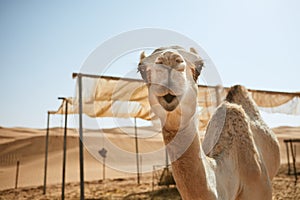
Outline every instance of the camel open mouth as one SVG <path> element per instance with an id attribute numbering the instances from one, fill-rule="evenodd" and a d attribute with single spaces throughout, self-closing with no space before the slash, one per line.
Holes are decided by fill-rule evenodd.
<path id="1" fill-rule="evenodd" d="M 164 100 L 168 103 L 171 103 L 174 99 L 175 98 L 177 97 L 168 93 L 167 95 L 163 96 Z"/>
<path id="2" fill-rule="evenodd" d="M 168 111 L 172 111 L 178 106 L 180 98 L 180 96 L 176 96 L 169 93 L 163 96 L 159 96 L 157 97 L 158 101 L 163 108 Z"/>

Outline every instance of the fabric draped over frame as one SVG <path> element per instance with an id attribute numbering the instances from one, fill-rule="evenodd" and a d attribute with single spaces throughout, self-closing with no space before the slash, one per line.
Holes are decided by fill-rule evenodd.
<path id="1" fill-rule="evenodd" d="M 146 84 L 140 80 L 129 79 L 103 76 L 104 77 L 98 78 L 82 77 L 83 89 L 82 93 L 83 99 L 83 113 L 91 117 L 104 117 L 127 118 L 140 118 L 146 120 L 151 120 L 156 118 L 150 107 L 148 100 L 148 92 Z M 260 110 L 271 113 L 281 113 L 293 115 L 300 115 L 300 93 L 291 93 L 255 90 L 248 89 Z M 199 128 L 202 130 L 206 128 L 207 123 L 215 109 L 225 97 L 229 88 L 206 86 L 199 85 L 198 94 L 198 103 L 200 115 L 199 118 Z M 68 114 L 78 114 L 78 95 L 75 95 L 75 98 L 68 98 Z M 65 103 L 64 101 L 56 112 L 52 112 L 51 114 L 64 114 L 65 110 Z"/>
<path id="2" fill-rule="evenodd" d="M 300 93 L 291 93 L 277 92 L 250 90 L 252 97 L 258 106 L 260 110 L 270 113 L 279 113 L 293 115 L 300 115 Z"/>

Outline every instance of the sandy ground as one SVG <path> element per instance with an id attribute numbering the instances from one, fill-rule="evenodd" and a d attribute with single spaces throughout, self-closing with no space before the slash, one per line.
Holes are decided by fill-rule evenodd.
<path id="1" fill-rule="evenodd" d="M 104 180 L 85 182 L 85 199 L 102 200 L 107 199 L 111 200 L 124 199 L 130 200 L 137 199 L 148 200 L 152 199 L 157 200 L 172 200 L 181 199 L 176 187 L 172 186 L 168 188 L 165 186 L 152 186 L 152 175 L 144 175 L 141 179 L 141 184 L 137 185 L 136 178 L 124 178 Z M 46 195 L 42 195 L 43 187 L 31 187 L 16 189 L 12 189 L 1 191 L 0 199 L 11 200 L 17 199 L 20 200 L 26 199 L 49 200 L 61 199 L 61 185 L 57 184 L 48 186 Z M 286 175 L 287 165 L 282 165 L 277 176 L 273 179 L 273 200 L 295 200 L 300 199 L 300 185 L 299 180 L 296 184 L 294 177 Z M 65 190 L 65 199 L 75 200 L 80 198 L 79 183 L 67 183 Z"/>
<path id="2" fill-rule="evenodd" d="M 138 199 L 181 199 L 179 194 L 177 190 L 174 186 L 170 186 L 170 188 L 164 187 L 155 187 L 152 191 L 152 177 L 148 175 L 141 178 L 141 184 L 137 185 L 136 178 L 130 178 L 122 179 L 122 178 L 106 180 L 103 182 L 102 180 L 98 181 L 85 182 L 85 199 L 95 199 Z M 61 199 L 61 185 L 52 185 L 48 187 L 47 194 L 45 195 L 42 194 L 42 188 L 40 187 L 15 189 L 6 190 L 2 192 L 0 199 L 11 199 L 9 200 L 18 199 L 27 199 L 48 200 Z M 79 183 L 68 183 L 65 190 L 65 199 L 79 199 Z"/>
<path id="3" fill-rule="evenodd" d="M 47 181 L 48 186 L 46 195 L 42 195 L 42 187 L 43 183 L 45 140 L 45 130 L 28 129 L 20 128 L 0 128 L 0 199 L 60 199 L 61 191 L 62 157 L 63 131 L 58 128 L 51 129 L 49 141 L 49 149 Z M 127 173 L 123 171 L 115 170 L 110 167 L 106 167 L 106 180 L 102 182 L 102 163 L 96 160 L 86 149 L 84 153 L 85 175 L 85 195 L 86 199 L 181 199 L 175 187 L 167 188 L 155 186 L 153 191 L 152 180 L 152 173 L 147 173 L 142 175 L 141 185 L 137 186 L 136 181 L 135 174 Z M 78 140 L 77 132 L 74 130 L 68 130 L 67 152 L 66 187 L 66 199 L 79 199 L 79 187 Z M 273 199 L 300 199 L 300 185 L 299 180 L 296 184 L 294 177 L 287 175 L 287 166 L 283 164 L 273 183 Z M 134 152 L 135 148 L 134 138 L 122 135 L 121 130 L 117 129 L 107 130 L 107 137 L 111 143 L 120 148 L 129 152 Z M 286 163 L 286 152 L 283 139 L 288 138 L 300 138 L 300 127 L 281 127 L 274 130 L 280 142 L 281 148 L 281 157 L 282 163 Z M 145 153 L 162 148 L 162 142 L 160 137 L 155 135 L 149 140 L 140 140 L 140 151 Z M 12 189 L 15 187 L 16 165 L 16 160 L 20 161 L 18 184 L 18 189 Z M 122 160 L 122 164 L 127 165 L 133 169 L 136 165 L 129 160 Z M 300 154 L 300 148 L 297 148 L 297 159 Z M 164 163 L 163 157 L 158 160 Z M 150 132 L 146 129 L 139 131 Z M 148 166 L 142 166 L 144 170 Z M 86 131 L 93 134 L 93 131 Z"/>

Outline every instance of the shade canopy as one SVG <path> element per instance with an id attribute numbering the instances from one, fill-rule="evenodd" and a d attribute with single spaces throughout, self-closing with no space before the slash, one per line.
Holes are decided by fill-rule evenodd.
<path id="1" fill-rule="evenodd" d="M 141 80 L 103 76 L 99 76 L 92 77 L 82 75 L 82 82 L 83 88 L 82 93 L 83 113 L 91 117 L 137 118 L 148 120 L 155 119 L 155 115 L 151 110 L 148 100 L 148 90 L 146 84 Z M 282 113 L 292 115 L 300 115 L 300 93 L 292 93 L 256 90 L 248 89 L 253 98 L 260 110 L 271 113 Z M 208 86 L 198 85 L 198 104 L 200 112 L 200 129 L 204 128 L 218 104 L 224 99 L 229 88 L 217 86 Z M 76 93 L 75 98 L 68 98 L 68 114 L 78 114 L 78 97 Z M 62 103 L 58 110 L 51 114 L 65 114 L 65 103 Z"/>

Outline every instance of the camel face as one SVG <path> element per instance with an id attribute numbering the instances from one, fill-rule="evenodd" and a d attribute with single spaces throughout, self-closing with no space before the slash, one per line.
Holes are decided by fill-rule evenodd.
<path id="1" fill-rule="evenodd" d="M 186 63 L 181 55 L 176 52 L 167 51 L 160 54 L 156 59 L 150 71 L 151 75 L 151 84 L 149 85 L 149 89 L 152 95 L 156 97 L 158 103 L 168 112 L 173 111 L 177 107 L 180 102 L 185 91 L 186 85 Z"/>
<path id="2" fill-rule="evenodd" d="M 153 108 L 157 107 L 160 113 L 162 109 L 167 112 L 171 112 L 175 110 L 181 104 L 187 101 L 187 98 L 192 95 L 186 93 L 191 93 L 191 87 L 195 94 L 196 93 L 195 89 L 196 85 L 195 77 L 201 74 L 197 70 L 195 65 L 191 63 L 196 61 L 202 65 L 204 63 L 199 62 L 200 58 L 196 54 L 188 52 L 178 47 L 172 47 L 168 48 L 163 48 L 155 50 L 148 58 L 142 52 L 139 66 L 139 70 L 143 78 L 146 82 L 148 86 L 149 92 L 149 100 L 152 107 Z M 195 75 L 196 72 L 198 75 Z"/>

